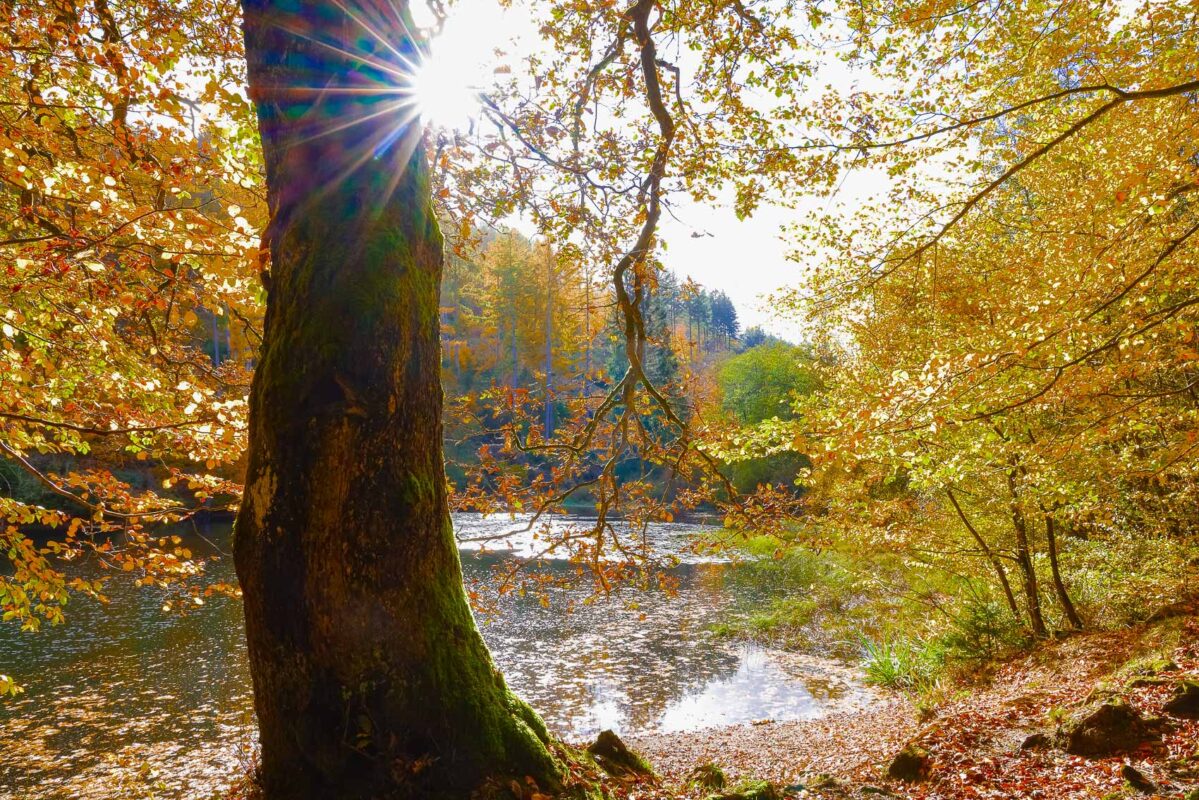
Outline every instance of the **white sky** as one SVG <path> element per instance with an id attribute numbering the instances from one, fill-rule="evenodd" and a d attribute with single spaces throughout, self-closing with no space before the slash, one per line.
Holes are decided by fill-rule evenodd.
<path id="1" fill-rule="evenodd" d="M 804 212 L 764 205 L 750 220 L 738 221 L 730 205 L 703 206 L 681 197 L 674 199 L 677 220 L 665 215 L 660 230 L 668 246 L 663 261 L 680 279 L 689 276 L 707 288 L 723 290 L 735 303 L 743 329 L 758 324 L 773 334 L 797 341 L 802 337 L 799 324 L 782 318 L 767 306 L 769 294 L 796 283 L 800 267 L 786 258 L 789 247 L 781 237 L 782 227 Z M 442 123 L 461 123 L 467 111 L 458 111 L 463 85 L 486 87 L 494 65 L 493 54 L 497 48 L 509 52 L 528 52 L 541 44 L 530 19 L 518 9 L 502 9 L 495 0 L 458 0 L 451 10 L 442 34 L 434 43 L 427 84 L 421 91 L 433 116 L 440 117 Z M 851 176 L 840 195 L 867 191 L 872 188 Z M 423 3 L 415 0 L 412 7 L 419 24 L 428 24 L 428 18 L 422 19 Z"/>
<path id="2" fill-rule="evenodd" d="M 661 232 L 669 247 L 662 260 L 681 279 L 688 276 L 707 288 L 723 290 L 734 303 L 743 329 L 757 325 L 776 335 L 796 341 L 800 338 L 799 326 L 782 318 L 767 307 L 768 295 L 779 289 L 797 283 L 799 265 L 786 259 L 788 247 L 781 237 L 782 226 L 793 220 L 797 212 L 772 206 L 760 208 L 754 217 L 739 221 L 729 206 L 702 206 L 685 199 L 675 212 L 680 221 L 667 217 L 661 224 Z M 692 238 L 693 231 L 711 235 Z"/>

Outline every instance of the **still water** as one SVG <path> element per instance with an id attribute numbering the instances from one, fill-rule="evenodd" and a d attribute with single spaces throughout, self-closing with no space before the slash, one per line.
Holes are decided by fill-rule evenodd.
<path id="1" fill-rule="evenodd" d="M 0 800 L 46 800 L 62 798 L 176 797 L 205 798 L 222 788 L 247 760 L 253 744 L 253 718 L 240 614 L 236 601 L 215 600 L 183 617 L 163 613 L 159 596 L 117 581 L 110 586 L 108 607 L 83 602 L 68 608 L 68 625 L 31 635 L 0 625 L 0 671 L 13 675 L 27 690 L 13 700 L 0 700 Z M 675 554 L 678 591 L 673 599 L 658 591 L 624 591 L 614 599 L 585 605 L 586 590 L 554 589 L 548 609 L 535 599 L 506 596 L 497 615 L 480 620 L 483 635 L 511 686 L 543 715 L 550 727 L 566 738 L 581 741 L 608 727 L 624 734 L 689 730 L 763 719 L 805 719 L 865 703 L 872 698 L 853 673 L 832 662 L 784 654 L 718 639 L 707 627 L 747 600 L 747 582 L 728 579 L 749 566 L 691 553 L 686 545 L 702 531 L 692 524 L 654 525 L 648 533 L 656 550 Z M 485 578 L 500 560 L 537 549 L 531 534 L 516 533 L 506 540 L 463 544 L 463 568 L 468 580 Z M 520 528 L 510 518 L 461 515 L 454 520 L 460 537 L 470 539 Z M 232 580 L 232 563 L 225 557 L 208 567 L 213 576 Z M 219 547 L 228 533 L 214 530 L 207 535 Z M 567 564 L 549 562 L 545 569 L 566 571 Z"/>

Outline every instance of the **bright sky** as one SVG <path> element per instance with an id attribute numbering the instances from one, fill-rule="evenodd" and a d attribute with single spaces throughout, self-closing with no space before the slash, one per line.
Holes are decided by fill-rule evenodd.
<path id="1" fill-rule="evenodd" d="M 660 231 L 668 245 L 663 261 L 680 279 L 689 276 L 708 288 L 723 290 L 735 302 L 743 328 L 759 325 L 772 333 L 797 342 L 802 335 L 799 323 L 779 317 L 768 305 L 768 295 L 797 281 L 801 267 L 785 258 L 789 248 L 781 237 L 781 228 L 805 211 L 763 206 L 750 220 L 738 221 L 730 206 L 700 206 L 685 198 L 676 198 L 674 211 L 679 220 L 664 216 Z M 496 49 L 512 52 L 528 52 L 542 46 L 530 19 L 518 9 L 503 9 L 493 0 L 460 0 L 453 6 L 441 36 L 433 42 L 433 52 L 423 76 L 417 80 L 417 98 L 426 118 L 448 127 L 462 127 L 477 110 L 469 87 L 485 88 L 490 81 Z M 839 193 L 839 200 L 878 192 L 868 176 L 851 174 Z M 416 0 L 411 7 L 419 25 L 432 24 L 422 3 Z"/>
<path id="2" fill-rule="evenodd" d="M 661 224 L 662 233 L 668 245 L 664 260 L 680 279 L 689 276 L 707 288 L 723 290 L 735 304 L 743 329 L 757 325 L 776 335 L 795 341 L 800 339 L 799 325 L 781 318 L 768 307 L 768 294 L 796 282 L 800 266 L 786 259 L 788 247 L 781 237 L 782 226 L 794 219 L 795 211 L 776 207 L 763 207 L 750 219 L 738 220 L 730 207 L 701 206 L 685 199 L 675 213 L 679 220 L 667 218 Z M 691 236 L 696 232 L 701 234 L 698 239 Z"/>

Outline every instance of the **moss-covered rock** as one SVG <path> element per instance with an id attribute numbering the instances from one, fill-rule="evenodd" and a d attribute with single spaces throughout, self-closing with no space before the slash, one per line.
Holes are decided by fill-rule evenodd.
<path id="1" fill-rule="evenodd" d="M 587 751 L 601 769 L 612 777 L 623 780 L 650 777 L 654 774 L 651 767 L 641 756 L 630 750 L 620 738 L 611 730 L 604 730 L 598 736 L 595 742 L 588 746 Z"/>
<path id="2" fill-rule="evenodd" d="M 1088 757 L 1103 757 L 1132 750 L 1156 737 L 1151 725 L 1138 712 L 1122 698 L 1115 698 L 1083 712 L 1060 726 L 1057 735 L 1057 744 L 1068 753 Z"/>
<path id="3" fill-rule="evenodd" d="M 1019 749 L 1023 751 L 1042 749 L 1048 747 L 1052 744 L 1052 737 L 1043 732 L 1037 732 L 1029 735 L 1022 740 Z"/>
<path id="4" fill-rule="evenodd" d="M 928 778 L 931 771 L 931 760 L 927 750 L 915 744 L 908 744 L 895 756 L 888 768 L 887 774 L 890 778 L 907 782 L 913 782 L 922 781 Z"/>
<path id="5" fill-rule="evenodd" d="M 1129 764 L 1125 764 L 1121 770 L 1121 776 L 1126 782 L 1129 787 L 1135 791 L 1144 794 L 1155 794 L 1157 791 L 1157 786 L 1142 773 L 1138 770 Z"/>
<path id="6" fill-rule="evenodd" d="M 834 790 L 842 787 L 842 782 L 830 775 L 823 773 L 818 773 L 805 778 L 803 788 L 807 789 L 826 790 Z"/>
<path id="7" fill-rule="evenodd" d="M 1163 705 L 1163 710 L 1172 715 L 1187 717 L 1199 717 L 1199 682 L 1190 680 L 1180 682 L 1172 698 Z"/>
<path id="8" fill-rule="evenodd" d="M 686 782 L 688 786 L 711 791 L 724 789 L 727 784 L 727 776 L 720 766 L 712 762 L 706 762 L 696 766 L 689 774 Z"/>
<path id="9" fill-rule="evenodd" d="M 768 781 L 750 781 L 741 784 L 729 792 L 710 796 L 707 800 L 783 800 L 783 795 L 775 785 Z"/>
<path id="10" fill-rule="evenodd" d="M 1126 689 L 1131 689 L 1140 688 L 1148 686 L 1154 686 L 1167 685 L 1174 682 L 1172 678 L 1161 676 L 1152 675 L 1154 676 L 1137 676 L 1130 679 L 1126 684 Z"/>
<path id="11" fill-rule="evenodd" d="M 1157 676 L 1164 672 L 1171 672 L 1179 669 L 1178 665 L 1172 658 L 1162 655 L 1155 655 L 1134 660 L 1125 666 L 1124 671 L 1129 674 L 1143 676 Z"/>

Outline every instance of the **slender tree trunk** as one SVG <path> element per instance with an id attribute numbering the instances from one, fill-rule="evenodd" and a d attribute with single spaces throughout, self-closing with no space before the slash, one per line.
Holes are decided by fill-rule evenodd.
<path id="1" fill-rule="evenodd" d="M 221 304 L 224 311 L 223 316 L 226 322 L 224 330 L 225 352 L 224 358 L 226 361 L 233 357 L 232 320 L 227 304 Z"/>
<path id="2" fill-rule="evenodd" d="M 592 341 L 591 318 L 591 301 L 592 277 L 589 266 L 584 271 L 585 303 L 584 307 L 585 315 L 584 335 L 585 343 L 585 359 L 583 375 L 581 396 L 585 398 L 588 391 L 592 367 Z"/>
<path id="3" fill-rule="evenodd" d="M 546 729 L 535 713 L 511 694 L 490 657 L 468 608 L 448 512 L 442 450 L 438 293 L 442 266 L 442 239 L 432 212 L 419 127 L 399 112 L 357 124 L 395 94 L 351 91 L 394 85 L 394 79 L 364 62 L 401 60 L 366 31 L 405 31 L 406 4 L 380 0 L 244 0 L 245 38 L 251 96 L 257 105 L 267 176 L 271 277 L 262 354 L 251 391 L 250 442 L 245 498 L 235 526 L 234 557 L 243 592 L 249 657 L 261 738 L 261 779 L 267 800 L 467 797 L 487 779 L 530 776 L 551 792 L 559 786 L 562 768 L 549 749 Z M 415 60 L 413 44 L 397 35 L 391 47 Z"/>
<path id="4" fill-rule="evenodd" d="M 674 272 L 672 270 L 670 274 L 671 278 L 671 293 L 668 300 L 667 306 L 668 326 L 669 334 L 668 341 L 672 341 L 676 338 L 675 321 L 675 305 L 677 297 L 677 284 Z"/>
<path id="5" fill-rule="evenodd" d="M 1045 514 L 1045 521 L 1048 553 L 1050 561 L 1052 578 L 1057 596 L 1069 623 L 1074 630 L 1082 630 L 1085 626 L 1072 601 L 1060 573 L 1056 536 L 1055 520 L 1051 514 Z"/>
<path id="6" fill-rule="evenodd" d="M 215 312 L 212 315 L 213 365 L 219 367 L 222 362 L 219 323 L 219 319 Z"/>
<path id="7" fill-rule="evenodd" d="M 995 571 L 1011 613 L 1017 622 L 1023 626 L 1023 621 L 1005 569 L 998 557 L 978 532 L 963 511 L 951 487 L 946 486 L 947 496 L 965 527 L 974 539 Z"/>
<path id="8" fill-rule="evenodd" d="M 1043 616 L 1040 604 L 1038 584 L 1028 533 L 1026 520 L 1020 504 L 1016 481 L 1016 473 L 1014 469 L 1008 473 L 1008 481 L 1011 498 L 1010 512 L 1016 539 L 1017 561 L 1021 569 L 1026 606 L 1034 635 L 1041 638 L 1048 637 L 1048 632 Z"/>
<path id="9" fill-rule="evenodd" d="M 546 300 L 545 323 L 545 391 L 544 426 L 544 436 L 547 441 L 552 438 L 554 426 L 553 385 L 553 337 L 554 331 L 553 318 L 554 260 L 552 250 L 547 241 L 546 250 Z"/>
<path id="10" fill-rule="evenodd" d="M 519 380 L 519 359 L 517 329 L 517 320 L 516 316 L 519 312 L 515 305 L 512 310 L 511 325 L 511 359 L 510 390 L 515 391 L 518 385 Z"/>
<path id="11" fill-rule="evenodd" d="M 498 375 L 502 369 L 504 346 L 504 329 L 498 306 L 495 310 L 496 318 L 496 341 L 495 364 L 495 371 Z"/>

